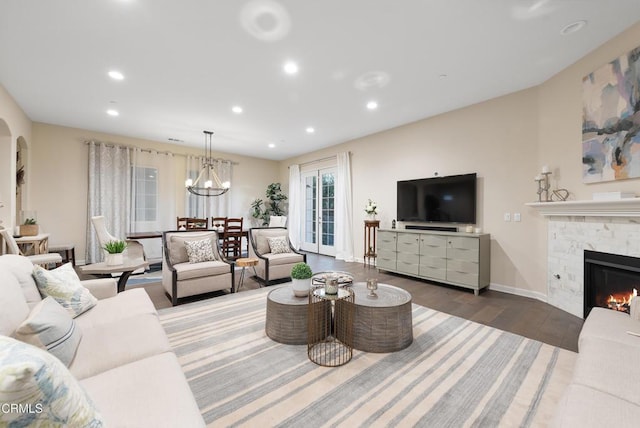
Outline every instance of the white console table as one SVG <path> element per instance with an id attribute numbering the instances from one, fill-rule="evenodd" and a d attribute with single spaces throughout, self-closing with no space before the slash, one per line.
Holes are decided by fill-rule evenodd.
<path id="1" fill-rule="evenodd" d="M 479 290 L 488 286 L 490 281 L 490 234 L 480 234 L 418 230 L 380 229 L 378 233 L 377 250 L 377 265 L 379 269 L 472 289 L 475 295 L 479 295 Z"/>

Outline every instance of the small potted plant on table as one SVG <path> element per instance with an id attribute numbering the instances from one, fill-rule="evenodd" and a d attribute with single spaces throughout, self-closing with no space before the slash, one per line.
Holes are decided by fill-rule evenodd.
<path id="1" fill-rule="evenodd" d="M 311 285 L 311 278 L 313 274 L 311 269 L 309 265 L 303 262 L 295 264 L 292 268 L 291 273 L 292 282 L 292 286 L 293 292 L 296 297 L 303 297 L 308 296 Z"/>
<path id="2" fill-rule="evenodd" d="M 123 253 L 127 246 L 126 242 L 122 240 L 114 240 L 106 243 L 103 248 L 108 254 L 106 255 L 105 262 L 108 266 L 119 265 L 123 264 Z"/>
<path id="3" fill-rule="evenodd" d="M 34 236 L 38 235 L 39 229 L 39 227 L 35 218 L 26 218 L 24 222 L 24 224 L 20 225 L 20 235 L 23 236 Z"/>

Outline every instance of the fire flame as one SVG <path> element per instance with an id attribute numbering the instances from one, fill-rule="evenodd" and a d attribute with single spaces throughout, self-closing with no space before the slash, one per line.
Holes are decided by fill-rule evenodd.
<path id="1" fill-rule="evenodd" d="M 608 307 L 612 309 L 621 310 L 623 306 L 629 306 L 634 297 L 637 297 L 637 289 L 634 288 L 632 293 L 626 296 L 624 295 L 618 295 L 615 297 L 612 295 L 610 295 L 607 301 Z"/>

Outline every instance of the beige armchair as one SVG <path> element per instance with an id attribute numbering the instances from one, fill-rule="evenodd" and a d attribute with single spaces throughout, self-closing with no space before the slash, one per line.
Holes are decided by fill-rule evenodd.
<path id="1" fill-rule="evenodd" d="M 163 232 L 163 244 L 162 283 L 166 293 L 175 307 L 181 298 L 222 290 L 227 290 L 234 292 L 235 277 L 234 266 L 221 254 L 218 235 L 216 231 L 206 231 L 193 230 L 189 231 L 171 231 Z M 210 238 L 216 260 L 190 263 L 185 244 L 186 241 L 197 241 Z"/>
<path id="2" fill-rule="evenodd" d="M 306 262 L 306 254 L 298 253 L 292 246 L 288 237 L 288 230 L 283 227 L 268 227 L 264 228 L 253 228 L 249 230 L 249 257 L 258 259 L 259 263 L 256 267 L 256 272 L 259 281 L 266 285 L 270 285 L 278 282 L 282 282 L 290 280 L 290 274 L 292 266 L 299 262 Z M 271 250 L 269 238 L 281 237 L 285 238 L 287 243 L 289 252 L 273 254 Z"/>

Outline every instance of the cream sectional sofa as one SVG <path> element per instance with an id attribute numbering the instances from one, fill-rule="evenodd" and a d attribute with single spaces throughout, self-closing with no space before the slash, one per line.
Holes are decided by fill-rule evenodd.
<path id="1" fill-rule="evenodd" d="M 134 289 L 117 294 L 115 279 L 99 279 L 83 281 L 83 285 L 98 299 L 97 305 L 76 317 L 76 327 L 80 328 L 82 335 L 74 358 L 68 368 L 93 401 L 108 426 L 121 427 L 148 427 L 205 426 L 199 410 L 176 356 L 170 349 L 167 337 L 160 323 L 154 307 L 144 289 Z M 0 335 L 11 336 L 14 331 L 29 315 L 30 310 L 42 299 L 32 276 L 33 265 L 27 258 L 15 255 L 0 256 Z"/>
<path id="2" fill-rule="evenodd" d="M 559 404 L 553 426 L 562 427 L 597 427 L 614 426 L 619 428 L 640 426 L 640 337 L 627 333 L 632 332 L 640 335 L 640 322 L 623 313 L 601 308 L 593 308 L 585 322 L 579 337 L 579 353 L 572 381 Z"/>

